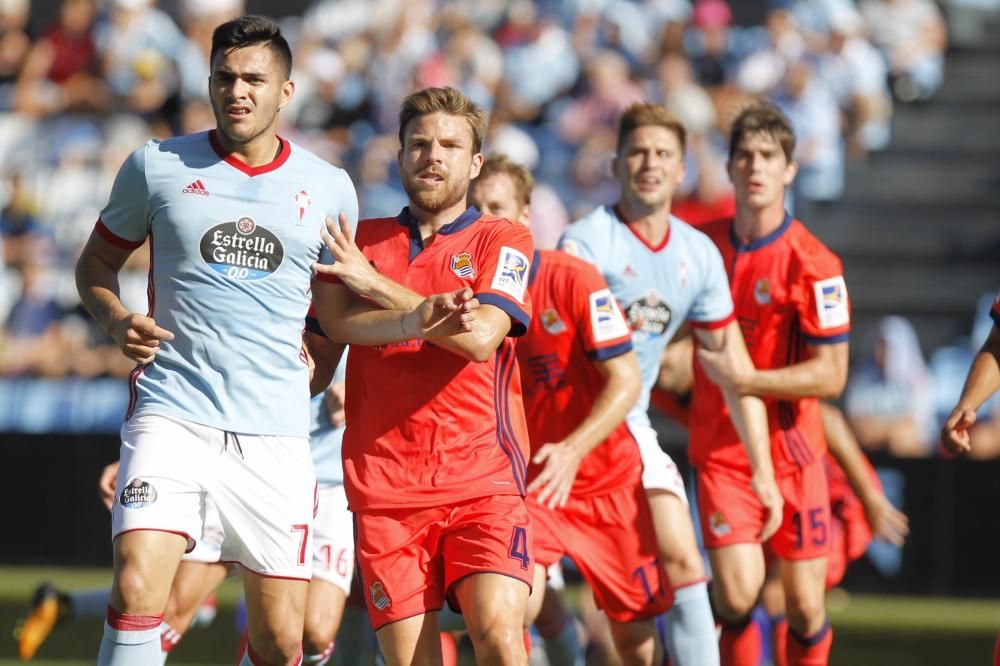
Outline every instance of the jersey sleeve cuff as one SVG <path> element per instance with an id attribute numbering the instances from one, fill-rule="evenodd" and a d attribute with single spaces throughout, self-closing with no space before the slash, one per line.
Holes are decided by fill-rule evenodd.
<path id="1" fill-rule="evenodd" d="M 132 241 L 121 237 L 110 230 L 99 217 L 95 226 L 95 230 L 101 238 L 110 244 L 122 249 L 131 250 L 139 249 L 146 239 L 144 238 L 138 241 Z"/>
<path id="2" fill-rule="evenodd" d="M 849 330 L 841 333 L 828 336 L 816 336 L 807 334 L 803 332 L 801 337 L 806 344 L 814 345 L 835 344 L 846 342 L 848 341 L 850 335 Z"/>
<path id="3" fill-rule="evenodd" d="M 530 317 L 521 306 L 509 299 L 494 293 L 484 293 L 475 295 L 481 304 L 486 304 L 495 306 L 502 310 L 510 316 L 512 322 L 508 337 L 519 337 L 525 334 L 530 323 Z"/>
<path id="4" fill-rule="evenodd" d="M 627 340 L 619 344 L 588 351 L 587 355 L 591 360 L 602 361 L 608 360 L 617 357 L 626 353 L 633 349 L 633 345 L 631 340 Z"/>
<path id="5" fill-rule="evenodd" d="M 726 326 L 730 323 L 735 320 L 735 313 L 731 313 L 723 319 L 712 321 L 701 321 L 689 320 L 692 327 L 707 330 L 712 330 L 721 328 Z"/>

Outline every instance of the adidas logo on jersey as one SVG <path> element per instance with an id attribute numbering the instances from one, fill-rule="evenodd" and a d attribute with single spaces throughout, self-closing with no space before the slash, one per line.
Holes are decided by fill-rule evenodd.
<path id="1" fill-rule="evenodd" d="M 208 196 L 209 192 L 200 179 L 193 182 L 181 191 L 187 194 L 194 194 Z"/>

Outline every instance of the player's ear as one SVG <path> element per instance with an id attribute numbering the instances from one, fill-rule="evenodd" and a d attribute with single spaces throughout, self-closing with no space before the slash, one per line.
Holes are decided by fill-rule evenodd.
<path id="1" fill-rule="evenodd" d="M 283 83 L 281 87 L 281 98 L 279 102 L 279 109 L 284 108 L 291 100 L 295 91 L 295 85 L 294 81 L 288 80 Z"/>
<path id="2" fill-rule="evenodd" d="M 790 161 L 788 164 L 783 175 L 783 183 L 785 187 L 790 187 L 797 174 L 798 169 L 798 165 L 796 161 Z"/>
<path id="3" fill-rule="evenodd" d="M 478 177 L 485 158 L 481 152 L 477 152 L 472 157 L 470 169 L 470 179 L 474 179 Z"/>

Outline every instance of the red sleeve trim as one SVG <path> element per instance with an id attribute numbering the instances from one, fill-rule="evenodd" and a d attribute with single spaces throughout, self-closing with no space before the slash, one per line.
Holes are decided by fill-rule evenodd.
<path id="1" fill-rule="evenodd" d="M 705 330 L 715 330 L 726 326 L 735 320 L 735 314 L 731 313 L 728 317 L 718 321 L 702 322 L 691 320 L 689 321 L 692 327 Z"/>
<path id="2" fill-rule="evenodd" d="M 99 217 L 95 226 L 95 230 L 101 238 L 110 244 L 123 249 L 130 250 L 138 249 L 145 242 L 145 238 L 138 241 L 133 241 L 120 237 L 109 229 Z"/>

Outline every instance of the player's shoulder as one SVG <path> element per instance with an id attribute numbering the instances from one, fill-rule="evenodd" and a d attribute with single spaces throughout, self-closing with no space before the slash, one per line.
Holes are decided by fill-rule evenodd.
<path id="1" fill-rule="evenodd" d="M 574 276 L 600 276 L 598 270 L 590 263 L 580 258 L 559 250 L 542 250 L 538 252 L 540 264 L 547 270 L 560 275 L 562 279 L 572 280 Z"/>
<path id="2" fill-rule="evenodd" d="M 177 155 L 183 155 L 195 152 L 205 152 L 211 148 L 208 130 L 191 134 L 174 136 L 163 139 L 151 139 L 144 144 L 143 148 L 148 154 Z"/>
<path id="3" fill-rule="evenodd" d="M 513 241 L 517 239 L 531 239 L 531 234 L 529 228 L 523 224 L 504 218 L 481 213 L 471 226 L 475 233 L 491 238 Z"/>
<path id="4" fill-rule="evenodd" d="M 792 218 L 787 234 L 787 245 L 791 253 L 799 264 L 805 266 L 814 266 L 819 268 L 832 267 L 841 267 L 842 263 L 839 257 L 806 227 L 800 220 Z"/>
<path id="5" fill-rule="evenodd" d="M 722 242 L 727 242 L 731 235 L 731 231 L 733 223 L 732 218 L 719 218 L 700 225 L 696 228 L 717 245 L 715 246 L 721 246 Z"/>
<path id="6" fill-rule="evenodd" d="M 598 237 L 609 234 L 617 227 L 618 221 L 617 216 L 611 208 L 602 205 L 597 207 L 587 214 L 571 223 L 564 232 L 565 237 L 587 238 L 592 237 Z"/>
<path id="7" fill-rule="evenodd" d="M 334 174 L 338 177 L 347 176 L 346 170 L 333 164 L 300 145 L 286 139 L 281 139 L 289 144 L 290 156 L 303 163 L 304 167 L 311 170 L 316 170 L 325 175 Z"/>
<path id="8" fill-rule="evenodd" d="M 368 218 L 359 220 L 356 235 L 360 237 L 363 234 L 370 238 L 392 236 L 409 233 L 408 228 L 400 220 L 398 216 L 396 217 Z"/>

